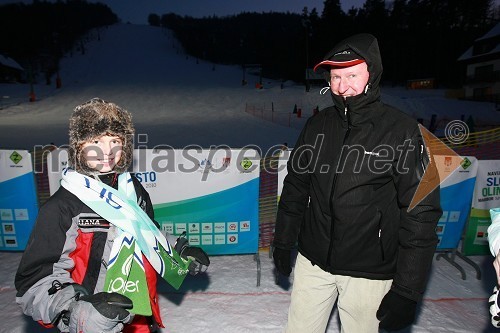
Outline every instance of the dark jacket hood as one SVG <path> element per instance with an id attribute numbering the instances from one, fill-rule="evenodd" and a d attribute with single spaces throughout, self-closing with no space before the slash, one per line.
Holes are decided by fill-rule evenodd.
<path id="1" fill-rule="evenodd" d="M 378 42 L 376 38 L 372 35 L 367 33 L 363 33 L 354 35 L 343 40 L 334 46 L 326 55 L 323 60 L 330 60 L 334 54 L 338 53 L 347 49 L 351 49 L 365 60 L 367 64 L 369 73 L 369 80 L 365 92 L 359 95 L 347 98 L 346 101 L 352 111 L 355 112 L 367 104 L 380 100 L 380 89 L 379 85 L 381 80 L 383 69 Z M 332 93 L 332 97 L 338 109 L 343 110 L 345 106 L 344 98 L 343 98 Z M 327 66 L 322 66 L 318 69 L 325 71 L 331 69 Z"/>

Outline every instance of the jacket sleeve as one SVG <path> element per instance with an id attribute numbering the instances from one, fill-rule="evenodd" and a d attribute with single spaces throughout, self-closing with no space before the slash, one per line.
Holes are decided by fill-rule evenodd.
<path id="1" fill-rule="evenodd" d="M 283 188 L 278 207 L 273 244 L 276 247 L 284 249 L 291 249 L 296 245 L 303 217 L 309 200 L 310 176 L 306 166 L 309 165 L 308 161 L 312 159 L 310 150 L 304 149 L 308 122 L 304 127 L 298 139 L 287 163 L 287 174 L 283 183 Z"/>
<path id="2" fill-rule="evenodd" d="M 74 282 L 69 273 L 74 267 L 74 261 L 68 256 L 74 249 L 74 242 L 68 240 L 76 237 L 76 227 L 73 227 L 71 215 L 66 213 L 61 205 L 50 199 L 39 211 L 38 216 L 15 276 L 16 302 L 21 306 L 23 313 L 46 325 L 50 324 L 56 314 L 53 303 L 57 293 L 49 294 L 49 290 L 57 280 L 61 284 Z"/>
<path id="3" fill-rule="evenodd" d="M 491 209 L 490 208 L 491 224 L 488 228 L 488 238 L 490 250 L 493 256 L 496 257 L 500 250 L 500 207 Z"/>
<path id="4" fill-rule="evenodd" d="M 422 298 L 438 240 L 435 230 L 438 221 L 442 214 L 440 203 L 439 177 L 435 163 L 428 151 L 417 127 L 411 139 L 405 141 L 399 163 L 400 167 L 395 176 L 395 182 L 400 209 L 399 248 L 397 263 L 397 270 L 393 281 L 392 290 L 410 299 L 418 301 Z M 415 195 L 420 201 L 416 206 L 411 202 Z"/>

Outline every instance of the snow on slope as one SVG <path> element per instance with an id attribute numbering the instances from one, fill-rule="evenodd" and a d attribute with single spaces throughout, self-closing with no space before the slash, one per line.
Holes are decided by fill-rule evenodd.
<path id="1" fill-rule="evenodd" d="M 236 66 L 217 66 L 185 55 L 172 37 L 170 32 L 148 26 L 126 25 L 115 25 L 99 31 L 100 41 L 95 30 L 85 45 L 85 55 L 76 49 L 62 61 L 60 73 L 63 87 L 58 90 L 38 83 L 34 90 L 40 100 L 34 103 L 25 102 L 0 110 L 0 147 L 29 148 L 36 144 L 46 144 L 53 142 L 58 145 L 67 143 L 67 123 L 74 106 L 96 96 L 116 103 L 132 112 L 138 133 L 148 134 L 148 146 L 166 144 L 179 148 L 189 144 L 197 144 L 204 147 L 226 144 L 232 147 L 241 147 L 250 143 L 265 148 L 287 141 L 295 141 L 299 131 L 261 120 L 244 112 L 246 102 L 259 101 L 262 97 L 261 91 L 254 88 L 253 84 L 241 86 L 242 70 Z M 29 92 L 29 85 L 0 85 L 0 95 L 10 97 L 4 100 L 4 104 L 27 97 Z"/>
<path id="2" fill-rule="evenodd" d="M 171 31 L 143 25 L 120 24 L 92 31 L 84 40 L 84 55 L 78 46 L 62 60 L 60 73 L 63 88 L 55 89 L 54 85 L 47 86 L 42 82 L 34 86 L 37 102 L 28 103 L 29 85 L 0 84 L 0 147 L 32 149 L 33 145 L 44 145 L 52 142 L 58 145 L 67 144 L 67 124 L 69 116 L 76 105 L 96 96 L 117 103 L 132 112 L 138 134 L 148 134 L 147 143 L 148 147 L 164 144 L 179 148 L 192 144 L 208 147 L 212 145 L 228 145 L 235 148 L 247 145 L 257 145 L 265 151 L 270 147 L 285 142 L 292 146 L 302 126 L 314 107 L 322 108 L 332 103 L 329 94 L 321 95 L 318 85 L 306 93 L 303 85 L 286 83 L 283 90 L 280 86 L 281 82 L 264 79 L 264 89 L 255 89 L 255 83 L 259 82 L 259 78 L 248 73 L 245 77 L 249 84 L 241 86 L 243 72 L 241 67 L 217 65 L 187 56 L 176 41 Z M 382 100 L 401 109 L 416 118 L 430 119 L 433 113 L 449 119 L 459 119 L 472 113 L 477 120 L 500 125 L 500 114 L 492 103 L 467 102 L 445 99 L 443 91 L 409 91 L 403 88 L 384 88 Z M 246 105 L 258 106 L 270 112 L 273 106 L 278 124 L 263 120 L 244 112 Z M 295 104 L 303 109 L 303 119 L 291 118 L 290 129 L 287 113 L 291 112 Z"/>

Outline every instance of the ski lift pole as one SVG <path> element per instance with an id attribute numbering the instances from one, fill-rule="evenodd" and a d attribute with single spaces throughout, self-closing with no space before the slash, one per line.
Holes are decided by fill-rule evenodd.
<path id="1" fill-rule="evenodd" d="M 36 100 L 36 96 L 34 90 L 33 79 L 33 75 L 32 68 L 30 65 L 29 70 L 29 78 L 30 86 L 29 101 L 31 102 L 35 102 Z"/>

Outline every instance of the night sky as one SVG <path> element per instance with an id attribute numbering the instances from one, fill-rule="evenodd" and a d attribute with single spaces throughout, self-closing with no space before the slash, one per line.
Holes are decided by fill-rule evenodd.
<path id="1" fill-rule="evenodd" d="M 303 8 L 307 6 L 310 12 L 315 7 L 320 16 L 323 9 L 324 0 L 177 0 L 173 1 L 169 0 L 87 0 L 90 2 L 101 2 L 106 4 L 120 17 L 123 22 L 128 22 L 138 24 L 147 24 L 147 18 L 149 14 L 156 14 L 160 15 L 172 12 L 183 16 L 202 17 L 215 15 L 222 16 L 234 15 L 243 12 L 284 12 L 301 13 Z M 340 2 L 345 12 L 352 7 L 361 7 L 366 0 L 345 0 Z M 32 0 L 15 1 L 11 0 L 0 0 L 0 4 L 16 2 L 32 3 Z"/>
<path id="2" fill-rule="evenodd" d="M 106 3 L 124 22 L 138 23 L 142 23 L 146 24 L 148 15 L 152 13 L 160 15 L 171 12 L 181 15 L 186 15 L 194 17 L 215 16 L 224 16 L 237 14 L 243 12 L 268 12 L 272 11 L 279 12 L 287 12 L 301 13 L 303 8 L 306 6 L 311 10 L 315 7 L 320 15 L 323 9 L 323 0 L 179 0 L 175 1 L 159 0 L 109 0 L 100 2 Z M 362 6 L 365 0 L 351 0 L 341 2 L 346 4 L 344 11 L 354 6 Z"/>

